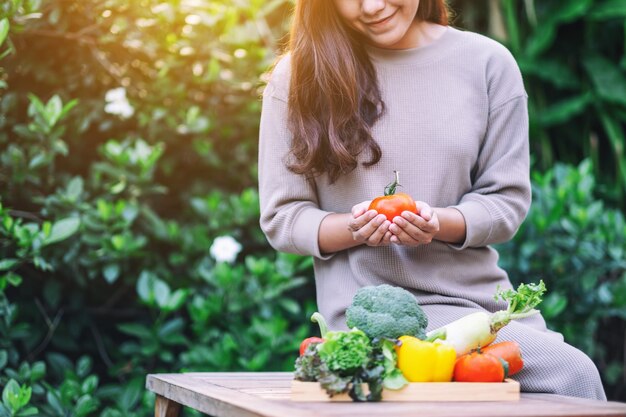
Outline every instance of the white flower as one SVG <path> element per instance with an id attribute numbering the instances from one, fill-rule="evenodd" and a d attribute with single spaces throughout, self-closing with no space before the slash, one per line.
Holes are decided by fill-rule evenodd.
<path id="1" fill-rule="evenodd" d="M 121 116 L 123 118 L 127 118 L 131 117 L 134 113 L 134 109 L 127 100 L 125 88 L 121 87 L 107 91 L 105 98 L 107 103 L 105 106 L 105 112 L 112 114 Z"/>
<path id="2" fill-rule="evenodd" d="M 131 117 L 134 113 L 134 108 L 130 105 L 128 101 L 113 101 L 105 105 L 105 112 L 112 114 L 121 116 L 123 118 L 127 118 Z"/>
<path id="3" fill-rule="evenodd" d="M 105 97 L 105 101 L 110 102 L 121 101 L 126 100 L 126 91 L 124 87 L 120 87 L 118 88 L 112 89 L 106 92 Z"/>
<path id="4" fill-rule="evenodd" d="M 214 259 L 218 262 L 226 262 L 230 263 L 234 262 L 238 254 L 242 250 L 242 245 L 238 242 L 231 236 L 220 236 L 215 239 L 210 249 L 210 253 Z"/>

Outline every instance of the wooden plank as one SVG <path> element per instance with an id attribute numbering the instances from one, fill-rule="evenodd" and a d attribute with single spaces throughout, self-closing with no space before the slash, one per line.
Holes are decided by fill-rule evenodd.
<path id="1" fill-rule="evenodd" d="M 626 415 L 626 408 L 619 409 L 605 408 L 602 402 L 596 402 L 594 408 L 579 408 L 569 404 L 557 403 L 548 403 L 534 399 L 531 394 L 523 394 L 519 402 L 453 402 L 449 403 L 425 402 L 395 402 L 361 403 L 335 402 L 331 403 L 313 402 L 294 403 L 303 409 L 312 410 L 318 410 L 319 417 L 341 417 L 356 416 L 379 417 L 503 417 L 598 417 L 603 416 L 622 417 Z M 298 415 L 298 411 L 294 411 L 294 416 Z"/>
<path id="2" fill-rule="evenodd" d="M 468 402 L 501 401 L 518 401 L 520 397 L 520 386 L 518 382 L 509 379 L 504 383 L 460 383 L 456 382 L 426 383 L 411 383 L 400 390 L 383 390 L 382 398 L 384 402 L 391 401 L 396 402 L 400 401 L 457 402 L 461 401 Z M 305 382 L 293 380 L 292 384 L 291 401 L 300 401 L 341 402 L 352 401 L 348 394 L 341 394 L 330 397 L 317 382 Z M 367 394 L 368 390 L 365 384 L 363 390 Z"/>
<path id="3" fill-rule="evenodd" d="M 258 417 L 262 416 L 273 417 L 293 417 L 294 409 L 287 404 L 276 401 L 268 400 L 260 397 L 210 383 L 206 377 L 191 377 L 185 374 L 158 374 L 154 375 L 148 375 L 146 383 L 147 389 L 181 404 L 210 415 L 222 417 Z M 312 411 L 303 410 L 298 412 L 299 417 L 316 417 L 320 415 Z"/>
<path id="4" fill-rule="evenodd" d="M 180 413 L 181 408 L 181 404 L 169 399 L 164 397 L 160 395 L 157 395 L 155 401 L 155 417 L 178 417 Z"/>
<path id="5" fill-rule="evenodd" d="M 532 394 L 522 393 L 519 402 L 392 402 L 370 403 L 336 402 L 291 402 L 289 386 L 293 377 L 292 373 L 195 373 L 193 374 L 170 374 L 148 375 L 147 388 L 161 395 L 215 417 L 247 417 L 254 416 L 277 417 L 347 417 L 356 416 L 379 417 L 415 417 L 586 417 L 626 417 L 626 404 L 622 403 L 594 401 L 548 394 Z M 237 387 L 237 381 L 241 382 L 241 387 Z"/>

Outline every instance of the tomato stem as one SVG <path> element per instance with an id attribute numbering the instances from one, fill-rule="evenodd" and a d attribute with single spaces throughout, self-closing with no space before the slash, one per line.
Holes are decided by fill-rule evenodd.
<path id="1" fill-rule="evenodd" d="M 399 171 L 394 170 L 395 178 L 395 179 L 392 183 L 388 184 L 385 188 L 384 193 L 385 196 L 394 195 L 398 186 L 401 186 L 399 180 Z"/>

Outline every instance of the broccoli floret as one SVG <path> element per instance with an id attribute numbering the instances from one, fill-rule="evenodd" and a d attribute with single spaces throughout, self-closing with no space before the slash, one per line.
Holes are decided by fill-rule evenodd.
<path id="1" fill-rule="evenodd" d="M 385 284 L 377 286 L 368 286 L 359 289 L 354 296 L 351 304 L 346 311 L 346 323 L 348 327 L 362 330 L 372 339 L 378 337 L 397 338 L 403 335 L 409 335 L 422 339 L 426 337 L 425 330 L 428 323 L 427 317 L 415 298 L 411 293 L 402 288 Z"/>

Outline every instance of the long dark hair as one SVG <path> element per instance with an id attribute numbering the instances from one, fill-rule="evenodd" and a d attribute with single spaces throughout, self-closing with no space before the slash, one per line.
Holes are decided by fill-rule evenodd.
<path id="1" fill-rule="evenodd" d="M 368 167 L 377 163 L 382 155 L 380 147 L 372 137 L 370 129 L 383 114 L 384 108 L 375 70 L 359 36 L 342 22 L 332 0 L 297 0 L 290 36 L 289 48 L 291 55 L 291 75 L 288 102 L 289 106 L 288 123 L 293 136 L 291 151 L 293 157 L 289 164 L 289 169 L 296 173 L 311 176 L 327 173 L 331 182 L 357 167 L 359 154 L 366 151 L 369 158 L 362 163 Z M 444 0 L 420 0 L 416 18 L 444 25 L 448 23 L 448 11 Z"/>

